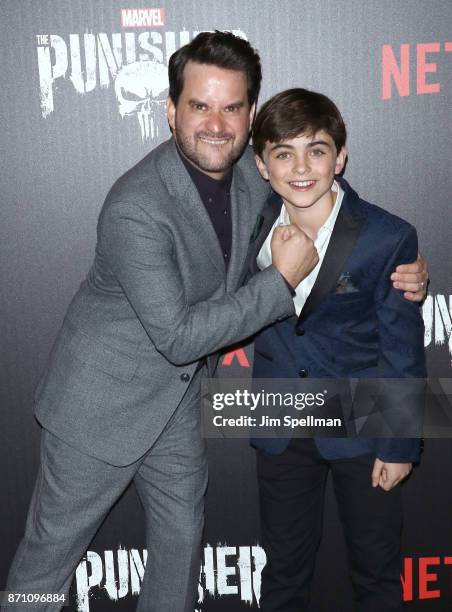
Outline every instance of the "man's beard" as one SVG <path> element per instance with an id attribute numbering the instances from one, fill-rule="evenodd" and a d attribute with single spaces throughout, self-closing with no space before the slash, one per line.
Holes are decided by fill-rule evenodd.
<path id="1" fill-rule="evenodd" d="M 207 132 L 196 132 L 193 137 L 186 134 L 176 124 L 175 138 L 179 148 L 186 158 L 201 170 L 207 172 L 227 172 L 238 159 L 241 155 L 249 139 L 248 133 L 239 139 L 230 133 L 214 134 Z M 223 145 L 212 145 L 205 144 L 206 147 L 213 147 L 218 146 L 219 149 L 215 156 L 201 150 L 197 145 L 200 138 L 220 141 L 224 139 L 229 141 Z M 228 142 L 232 140 L 232 147 Z M 222 152 L 223 147 L 226 151 Z"/>

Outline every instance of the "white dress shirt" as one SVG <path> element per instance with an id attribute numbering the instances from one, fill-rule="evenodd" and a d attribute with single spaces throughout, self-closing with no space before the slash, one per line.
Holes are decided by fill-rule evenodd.
<path id="1" fill-rule="evenodd" d="M 319 262 L 312 271 L 295 289 L 294 304 L 297 316 L 299 315 L 315 283 L 327 249 L 344 196 L 344 192 L 338 183 L 334 181 L 331 190 L 337 193 L 335 204 L 330 214 L 325 222 L 320 228 L 314 242 L 319 258 Z M 274 230 L 277 226 L 290 224 L 290 219 L 284 204 L 283 204 L 279 215 L 261 248 L 256 261 L 258 266 L 261 270 L 271 265 L 272 261 L 271 250 L 271 241 Z"/>

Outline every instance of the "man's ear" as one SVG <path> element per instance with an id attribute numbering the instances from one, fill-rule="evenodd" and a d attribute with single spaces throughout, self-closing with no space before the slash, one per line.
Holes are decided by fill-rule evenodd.
<path id="1" fill-rule="evenodd" d="M 175 130 L 175 125 L 176 107 L 171 97 L 169 96 L 168 95 L 166 102 L 166 111 L 168 122 L 170 126 L 173 131 Z"/>
<path id="2" fill-rule="evenodd" d="M 260 156 L 256 154 L 255 159 L 258 170 L 261 175 L 265 180 L 269 180 L 269 175 L 265 163 Z"/>
<path id="3" fill-rule="evenodd" d="M 347 158 L 348 152 L 347 147 L 343 146 L 337 157 L 336 161 L 335 170 L 335 175 L 339 175 L 342 171 L 344 167 Z"/>

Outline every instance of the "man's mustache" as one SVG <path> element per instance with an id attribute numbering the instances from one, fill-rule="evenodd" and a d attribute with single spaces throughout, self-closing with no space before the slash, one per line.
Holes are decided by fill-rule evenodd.
<path id="1" fill-rule="evenodd" d="M 196 135 L 197 138 L 203 138 L 211 140 L 229 140 L 233 138 L 233 135 L 230 133 L 222 133 L 220 134 L 216 133 L 202 132 L 198 132 Z"/>

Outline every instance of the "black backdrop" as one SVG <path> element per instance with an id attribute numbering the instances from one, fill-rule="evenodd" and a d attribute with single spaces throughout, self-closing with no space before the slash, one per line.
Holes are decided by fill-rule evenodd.
<path id="1" fill-rule="evenodd" d="M 12 556 L 22 533 L 38 461 L 39 429 L 32 416 L 31 396 L 69 301 L 90 265 L 95 241 L 96 218 L 106 192 L 115 179 L 169 134 L 162 105 L 166 92 L 165 66 L 172 51 L 201 31 L 215 28 L 233 30 L 248 38 L 263 56 L 264 82 L 261 102 L 280 89 L 298 85 L 323 91 L 338 103 L 348 124 L 350 153 L 346 177 L 363 196 L 406 218 L 417 227 L 422 251 L 429 263 L 432 281 L 423 311 L 426 327 L 425 340 L 430 376 L 450 378 L 452 351 L 452 321 L 450 224 L 451 163 L 449 150 L 452 56 L 451 1 L 373 0 L 320 0 L 314 3 L 301 0 L 195 1 L 165 0 L 149 26 L 122 19 L 122 9 L 138 8 L 132 0 L 3 0 L 0 9 L 3 84 L 0 89 L 2 151 L 0 241 L 1 281 L 0 467 L 2 488 L 0 514 L 0 589 L 4 584 Z M 247 610 L 256 605 L 263 554 L 257 539 L 257 516 L 253 453 L 242 440 L 213 440 L 208 443 L 210 468 L 204 565 L 201 572 L 199 610 Z M 422 463 L 405 486 L 404 581 L 408 609 L 435 611 L 452 609 L 451 443 L 447 440 L 427 440 Z M 71 610 L 133 610 L 143 554 L 142 510 L 131 488 L 112 511 L 77 570 Z M 350 587 L 346 575 L 344 546 L 333 497 L 328 488 L 324 536 L 317 565 L 314 594 L 316 611 L 347 610 Z M 226 356 L 221 375 L 248 375 L 252 348 Z"/>

